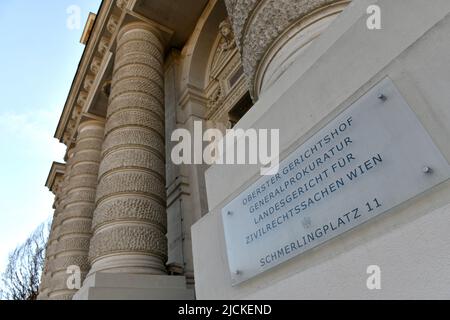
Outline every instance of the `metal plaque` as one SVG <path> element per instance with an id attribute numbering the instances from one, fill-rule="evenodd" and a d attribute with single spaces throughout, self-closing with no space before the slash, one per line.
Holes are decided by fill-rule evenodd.
<path id="1" fill-rule="evenodd" d="M 241 283 L 357 226 L 450 178 L 450 166 L 391 80 L 387 78 L 378 84 L 282 161 L 278 173 L 272 176 L 263 176 L 222 209 L 222 214 L 229 265 L 233 285 Z"/>

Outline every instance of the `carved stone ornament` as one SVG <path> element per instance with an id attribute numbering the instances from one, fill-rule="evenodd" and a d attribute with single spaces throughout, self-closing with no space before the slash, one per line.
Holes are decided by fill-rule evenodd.
<path id="1" fill-rule="evenodd" d="M 219 29 L 221 37 L 220 42 L 220 47 L 225 51 L 232 49 L 236 47 L 236 45 L 233 32 L 232 27 L 228 19 L 226 20 L 225 20 L 219 25 Z"/>

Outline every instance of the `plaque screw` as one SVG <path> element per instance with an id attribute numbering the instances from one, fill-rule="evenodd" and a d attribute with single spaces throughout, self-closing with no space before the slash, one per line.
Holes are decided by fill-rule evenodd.
<path id="1" fill-rule="evenodd" d="M 233 273 L 236 275 L 241 275 L 242 272 L 239 270 L 237 270 Z"/>
<path id="2" fill-rule="evenodd" d="M 427 166 L 423 167 L 422 172 L 423 170 L 423 172 L 428 174 L 432 172 L 432 169 L 430 167 Z"/>
<path id="3" fill-rule="evenodd" d="M 228 216 L 234 215 L 233 214 L 233 212 L 229 211 L 228 210 L 228 214 L 227 212 Z"/>
<path id="4" fill-rule="evenodd" d="M 307 229 L 311 227 L 311 218 L 307 217 L 305 217 L 302 222 L 303 226 Z"/>
<path id="5" fill-rule="evenodd" d="M 387 98 L 384 94 L 380 94 L 378 97 L 378 99 L 379 99 L 384 102 L 388 99 Z"/>

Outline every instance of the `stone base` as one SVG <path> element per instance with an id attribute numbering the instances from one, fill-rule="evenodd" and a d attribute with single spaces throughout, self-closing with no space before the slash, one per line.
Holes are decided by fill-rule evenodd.
<path id="1" fill-rule="evenodd" d="M 148 275 L 120 273 L 96 273 L 86 279 L 81 289 L 74 295 L 73 300 L 191 300 L 195 299 L 194 290 L 186 288 L 186 280 L 184 276 Z"/>

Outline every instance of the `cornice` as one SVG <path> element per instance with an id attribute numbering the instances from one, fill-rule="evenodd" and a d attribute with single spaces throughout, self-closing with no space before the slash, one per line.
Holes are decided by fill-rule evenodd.
<path id="1" fill-rule="evenodd" d="M 82 34 L 80 41 L 82 44 L 86 45 L 89 39 L 95 22 L 96 16 L 96 14 L 92 13 L 89 13 L 88 19 Z"/>
<path id="2" fill-rule="evenodd" d="M 55 193 L 57 185 L 63 176 L 65 172 L 66 165 L 62 163 L 57 162 L 53 162 L 48 176 L 45 185 L 51 192 Z"/>
<path id="3" fill-rule="evenodd" d="M 76 129 L 81 119 L 81 116 L 89 112 L 86 109 L 88 96 L 91 96 L 91 91 L 98 89 L 94 84 L 100 73 L 102 63 L 107 55 L 115 37 L 120 23 L 126 10 L 133 6 L 136 0 L 103 0 L 93 26 L 72 84 L 61 116 L 54 137 L 68 146 L 73 142 L 76 136 Z"/>
<path id="4" fill-rule="evenodd" d="M 178 21 L 169 14 L 180 15 L 185 11 L 183 5 L 179 2 L 176 10 L 172 12 L 173 6 L 160 5 L 165 11 L 161 20 L 154 16 L 150 18 L 136 11 L 142 10 L 142 0 L 103 0 L 88 39 L 73 81 L 55 133 L 55 138 L 69 147 L 76 141 L 78 127 L 84 117 L 91 117 L 94 112 L 95 104 L 105 82 L 109 82 L 112 71 L 112 66 L 114 58 L 114 50 L 116 45 L 118 33 L 122 26 L 134 23 L 141 23 L 149 27 L 157 29 L 162 42 L 169 48 L 175 43 L 174 36 L 176 32 L 183 33 L 181 29 L 170 29 L 179 25 L 173 21 Z M 199 12 L 205 5 L 204 1 L 192 0 L 188 4 L 195 7 L 193 12 Z M 154 6 L 166 0 L 144 2 Z M 178 38 L 177 41 L 188 41 L 183 38 Z M 166 23 L 172 27 L 165 26 Z"/>

